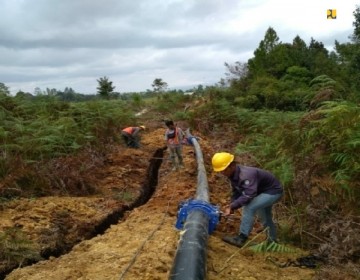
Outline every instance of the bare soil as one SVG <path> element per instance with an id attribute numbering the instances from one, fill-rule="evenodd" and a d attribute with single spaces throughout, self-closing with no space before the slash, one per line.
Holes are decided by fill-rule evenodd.
<path id="1" fill-rule="evenodd" d="M 167 150 L 159 170 L 156 190 L 148 202 L 143 205 L 125 213 L 123 217 L 104 232 L 99 227 L 111 213 L 125 209 L 137 196 L 141 195 L 141 188 L 145 182 L 147 169 L 155 151 L 164 145 L 163 135 L 164 127 L 158 126 L 151 127 L 142 136 L 140 149 L 128 149 L 121 145 L 108 158 L 106 166 L 99 170 L 97 177 L 102 179 L 97 182 L 103 193 L 87 197 L 48 197 L 16 200 L 4 205 L 0 214 L 1 228 L 19 226 L 30 239 L 36 241 L 43 250 L 47 248 L 52 253 L 59 244 L 66 248 L 69 252 L 56 257 L 54 255 L 33 265 L 15 269 L 6 276 L 6 280 L 22 280 L 119 279 L 168 279 L 178 244 L 180 232 L 175 228 L 179 203 L 195 196 L 197 180 L 197 165 L 193 147 L 185 145 L 183 150 L 185 168 L 172 172 Z M 239 249 L 223 242 L 220 238 L 225 234 L 233 234 L 237 232 L 241 214 L 240 210 L 232 221 L 221 220 L 215 232 L 208 238 L 207 279 L 283 279 L 296 280 L 313 279 L 315 272 L 311 269 L 296 267 L 280 268 L 267 260 L 269 255 L 282 261 L 295 258 L 307 253 L 299 251 L 291 254 L 269 253 L 255 253 L 249 249 Z M 203 152 L 208 178 L 211 204 L 226 206 L 229 196 L 229 187 L 226 181 L 211 172 L 210 161 L 212 154 L 218 150 L 220 144 L 200 136 L 199 143 Z M 256 235 L 257 225 L 252 235 Z M 78 243 L 71 249 L 73 242 Z"/>

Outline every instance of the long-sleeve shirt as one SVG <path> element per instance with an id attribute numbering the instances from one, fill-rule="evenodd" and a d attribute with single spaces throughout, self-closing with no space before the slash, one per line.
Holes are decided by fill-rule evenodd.
<path id="1" fill-rule="evenodd" d="M 273 195 L 282 193 L 283 191 L 282 185 L 276 177 L 268 171 L 253 167 L 237 165 L 235 171 L 233 175 L 230 179 L 232 188 L 232 195 L 230 207 L 233 210 L 237 209 L 241 207 L 250 203 L 253 198 L 262 193 L 265 193 Z"/>

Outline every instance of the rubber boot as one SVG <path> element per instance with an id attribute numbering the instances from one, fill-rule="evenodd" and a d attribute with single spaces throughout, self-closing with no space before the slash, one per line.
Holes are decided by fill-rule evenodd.
<path id="1" fill-rule="evenodd" d="M 242 234 L 240 234 L 236 236 L 226 236 L 222 238 L 223 241 L 232 245 L 239 247 L 243 247 L 245 244 L 248 238 L 247 236 L 241 233 Z"/>

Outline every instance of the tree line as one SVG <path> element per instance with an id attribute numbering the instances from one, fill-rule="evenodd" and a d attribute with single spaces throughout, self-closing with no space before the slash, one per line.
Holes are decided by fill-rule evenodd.
<path id="1" fill-rule="evenodd" d="M 312 38 L 308 45 L 298 34 L 291 43 L 282 43 L 276 32 L 272 27 L 268 28 L 263 39 L 254 52 L 254 56 L 246 62 L 224 63 L 227 69 L 226 78 L 221 80 L 220 85 L 230 85 L 226 97 L 243 107 L 255 109 L 263 108 L 296 111 L 314 108 L 324 101 L 335 100 L 345 100 L 358 102 L 360 98 L 360 7 L 353 12 L 355 19 L 353 23 L 354 29 L 353 34 L 349 36 L 350 42 L 340 43 L 335 39 L 334 51 L 328 52 L 323 43 Z"/>
<path id="2" fill-rule="evenodd" d="M 34 90 L 34 94 L 20 90 L 16 93 L 15 97 L 23 99 L 32 99 L 44 95 L 48 96 L 57 97 L 61 101 L 74 101 L 74 102 L 95 100 L 100 98 L 105 100 L 112 99 L 122 99 L 126 100 L 134 94 L 138 96 L 140 94 L 136 92 L 128 93 L 122 93 L 114 91 L 116 87 L 114 86 L 112 81 L 106 76 L 98 78 L 97 94 L 85 94 L 79 93 L 70 87 L 65 87 L 64 91 L 53 88 L 47 88 L 44 91 L 37 87 Z M 143 93 L 144 96 L 151 96 L 166 92 L 168 89 L 168 84 L 160 78 L 155 78 L 152 84 L 153 91 L 147 89 L 146 93 Z M 7 96 L 10 96 L 10 92 L 9 87 L 4 84 L 0 82 L 0 94 Z"/>

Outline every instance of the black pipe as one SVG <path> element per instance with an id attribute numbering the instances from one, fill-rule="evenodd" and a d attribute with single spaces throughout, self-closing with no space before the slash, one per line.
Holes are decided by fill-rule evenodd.
<path id="1" fill-rule="evenodd" d="M 201 200 L 206 202 L 210 202 L 209 201 L 208 182 L 207 179 L 206 171 L 203 159 L 203 155 L 200 146 L 197 141 L 195 137 L 190 136 L 190 134 L 187 130 L 187 136 L 192 138 L 191 139 L 192 145 L 193 145 L 196 153 L 196 156 L 198 167 L 197 186 L 196 199 Z"/>
<path id="2" fill-rule="evenodd" d="M 178 280 L 206 279 L 206 268 L 208 232 L 209 222 L 209 216 L 200 209 L 195 208 L 187 215 L 182 232 L 180 235 L 180 239 L 173 265 L 171 270 L 169 279 Z M 190 133 L 187 129 L 186 135 L 193 145 L 196 153 L 196 157 L 198 165 L 197 190 L 195 199 L 209 202 L 208 184 L 207 179 L 206 172 L 203 160 L 203 156 L 199 145 L 195 137 L 193 137 Z"/>

